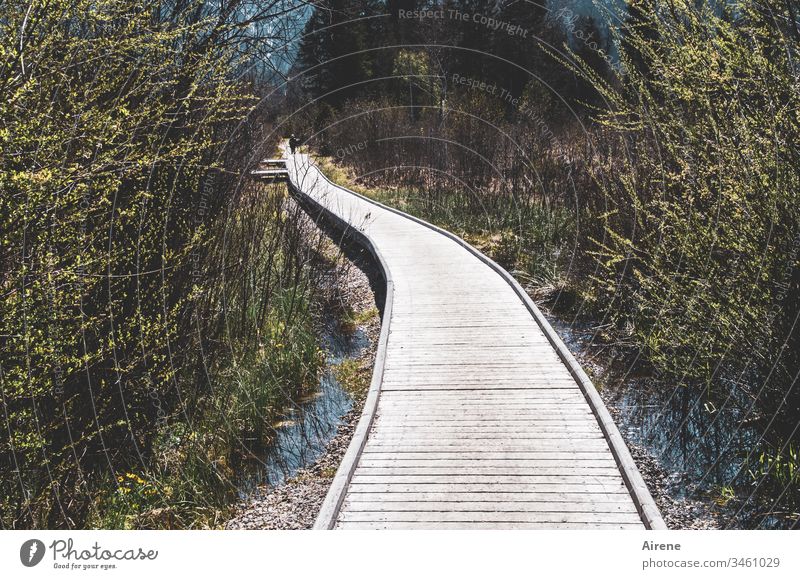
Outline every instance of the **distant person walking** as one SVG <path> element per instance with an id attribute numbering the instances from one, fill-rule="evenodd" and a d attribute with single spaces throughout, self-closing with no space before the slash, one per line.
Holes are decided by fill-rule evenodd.
<path id="1" fill-rule="evenodd" d="M 289 141 L 290 150 L 292 154 L 295 154 L 297 148 L 299 144 L 299 141 L 294 134 L 291 134 Z"/>

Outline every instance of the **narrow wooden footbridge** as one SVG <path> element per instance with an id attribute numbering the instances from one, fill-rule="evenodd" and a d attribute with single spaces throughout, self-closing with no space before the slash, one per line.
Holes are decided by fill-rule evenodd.
<path id="1" fill-rule="evenodd" d="M 315 529 L 565 529 L 662 529 L 666 527 L 627 448 L 595 388 L 525 292 L 507 272 L 459 238 L 422 221 L 328 182 L 307 155 L 295 154 L 285 160 L 290 187 L 315 216 L 322 215 L 373 254 L 386 281 L 386 297 L 372 383 L 356 432 L 319 513 Z"/>

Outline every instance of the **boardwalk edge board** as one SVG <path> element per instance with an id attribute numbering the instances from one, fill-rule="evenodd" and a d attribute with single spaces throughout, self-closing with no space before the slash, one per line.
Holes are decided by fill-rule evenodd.
<path id="1" fill-rule="evenodd" d="M 663 530 L 667 528 L 624 440 L 594 385 L 558 335 L 520 284 L 502 267 L 458 236 L 416 217 L 335 184 L 317 167 L 318 174 L 331 185 L 367 202 L 424 226 L 456 242 L 501 276 L 511 287 L 526 307 L 582 391 L 603 433 L 640 517 L 646 528 L 654 530 Z M 298 188 L 290 179 L 288 184 L 294 196 L 312 205 L 321 215 L 325 215 L 333 225 L 371 253 L 379 267 L 386 283 L 386 297 L 372 378 L 362 414 L 350 444 L 338 469 L 314 525 L 314 529 L 333 529 L 345 497 L 346 491 L 367 441 L 368 435 L 376 414 L 384 370 L 394 289 L 391 273 L 379 250 L 367 236 Z"/>
<path id="2" fill-rule="evenodd" d="M 302 206 L 312 205 L 318 217 L 325 219 L 345 236 L 369 251 L 378 267 L 385 282 L 386 292 L 380 331 L 371 380 L 364 406 L 351 441 L 339 466 L 313 526 L 314 530 L 331 530 L 335 525 L 349 485 L 365 445 L 376 414 L 384 370 L 394 291 L 394 285 L 389 268 L 379 250 L 368 237 L 299 189 L 289 180 L 288 185 L 294 197 L 299 199 Z"/>

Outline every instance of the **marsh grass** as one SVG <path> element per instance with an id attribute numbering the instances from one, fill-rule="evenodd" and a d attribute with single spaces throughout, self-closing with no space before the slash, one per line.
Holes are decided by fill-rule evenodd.
<path id="1" fill-rule="evenodd" d="M 794 522 L 800 518 L 800 451 L 795 443 L 791 443 L 781 449 L 770 447 L 764 449 L 757 453 L 749 462 L 747 471 L 754 491 L 763 504 L 772 504 L 778 511 L 776 515 Z"/>
<path id="2" fill-rule="evenodd" d="M 194 316 L 210 321 L 207 327 L 217 328 L 215 356 L 193 372 L 185 372 L 175 378 L 187 394 L 179 411 L 172 413 L 153 435 L 151 450 L 143 464 L 125 468 L 121 474 L 105 477 L 98 490 L 95 513 L 88 524 L 101 528 L 215 528 L 226 522 L 232 504 L 238 499 L 239 466 L 250 460 L 258 460 L 275 435 L 275 424 L 304 397 L 314 393 L 326 360 L 321 345 L 322 272 L 316 259 L 323 241 L 319 232 L 286 193 L 285 186 L 251 183 L 241 191 L 239 207 L 211 238 L 202 261 L 204 270 L 225 270 L 218 284 L 196 288 L 193 297 Z"/>
<path id="3" fill-rule="evenodd" d="M 319 161 L 320 167 L 332 181 L 382 203 L 399 209 L 458 235 L 513 273 L 525 284 L 540 287 L 563 287 L 568 257 L 564 250 L 575 236 L 575 217 L 568 207 L 548 204 L 539 199 L 528 199 L 523 203 L 511 196 L 504 196 L 498 193 L 482 195 L 456 187 L 451 183 L 440 183 L 433 185 L 399 187 L 373 178 L 366 183 L 358 178 L 354 168 L 335 163 L 331 157 L 322 157 Z"/>

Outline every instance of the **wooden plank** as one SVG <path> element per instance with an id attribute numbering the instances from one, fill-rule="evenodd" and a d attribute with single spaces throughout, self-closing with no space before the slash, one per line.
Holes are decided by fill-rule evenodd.
<path id="1" fill-rule="evenodd" d="M 488 390 L 481 388 L 475 388 L 471 391 L 467 389 L 441 389 L 432 391 L 409 390 L 384 393 L 381 398 L 394 404 L 422 402 L 427 405 L 439 403 L 446 405 L 483 403 L 488 404 L 521 404 L 543 402 L 570 402 L 583 404 L 584 410 L 586 401 L 580 392 L 558 388 L 549 389 L 541 387 L 534 389 L 501 388 Z M 495 393 L 494 397 L 488 394 Z"/>
<path id="2" fill-rule="evenodd" d="M 427 406 L 420 404 L 392 408 L 379 404 L 378 415 L 381 420 L 405 424 L 428 420 L 444 422 L 461 422 L 475 424 L 487 420 L 499 423 L 528 422 L 547 424 L 553 422 L 580 422 L 597 424 L 596 418 L 578 403 L 551 401 L 534 404 L 521 405 L 518 409 L 511 405 L 469 405 Z"/>
<path id="3" fill-rule="evenodd" d="M 482 405 L 453 404 L 447 405 L 427 405 L 420 403 L 409 405 L 403 404 L 392 407 L 380 406 L 380 416 L 389 420 L 425 420 L 436 419 L 458 422 L 474 422 L 483 419 L 517 421 L 541 420 L 546 421 L 563 419 L 568 420 L 590 420 L 596 423 L 594 415 L 578 402 L 560 401 L 555 400 L 516 406 L 512 404 Z"/>
<path id="4" fill-rule="evenodd" d="M 585 440 L 604 439 L 602 432 L 598 429 L 589 429 L 546 427 L 537 428 L 531 426 L 520 428 L 487 427 L 483 429 L 479 428 L 469 431 L 458 430 L 428 426 L 417 428 L 385 428 L 376 424 L 369 436 L 374 440 L 384 442 L 395 440 L 413 442 L 437 440 L 449 442 L 454 441 L 488 440 L 501 441 L 512 439 L 516 441 L 537 440 L 560 440 L 565 438 Z"/>
<path id="5" fill-rule="evenodd" d="M 566 459 L 512 459 L 506 458 L 498 459 L 487 457 L 472 459 L 459 458 L 404 459 L 397 456 L 389 458 L 375 458 L 371 455 L 363 455 L 359 463 L 360 468 L 412 468 L 416 467 L 437 468 L 500 468 L 507 467 L 532 469 L 551 468 L 568 469 L 573 468 L 597 468 L 616 469 L 616 463 L 609 457 L 581 459 L 574 458 Z"/>
<path id="6" fill-rule="evenodd" d="M 610 488 L 617 487 L 624 487 L 624 484 L 618 475 L 612 476 L 595 476 L 578 473 L 573 474 L 565 473 L 557 475 L 543 475 L 529 474 L 507 475 L 500 474 L 486 475 L 455 473 L 433 475 L 415 474 L 400 474 L 384 475 L 361 474 L 361 469 L 357 469 L 351 480 L 351 484 L 385 484 L 389 481 L 404 484 L 440 484 L 445 483 L 455 485 L 484 484 L 503 484 L 536 485 L 541 484 L 574 485 L 595 484 Z"/>
<path id="7" fill-rule="evenodd" d="M 521 405 L 518 409 L 511 405 L 473 405 L 427 406 L 420 404 L 391 408 L 380 404 L 378 412 L 380 418 L 389 421 L 414 423 L 420 421 L 460 422 L 476 424 L 482 421 L 513 422 L 525 422 L 529 421 L 547 423 L 553 421 L 590 421 L 596 424 L 595 416 L 587 411 L 578 403 L 552 401 L 547 403 Z"/>
<path id="8" fill-rule="evenodd" d="M 340 522 L 463 522 L 539 523 L 592 523 L 641 524 L 638 514 L 625 512 L 604 513 L 570 512 L 509 512 L 499 511 L 491 512 L 479 511 L 467 512 L 387 511 L 369 512 L 344 510 L 339 517 Z"/>
<path id="9" fill-rule="evenodd" d="M 384 419 L 376 422 L 373 428 L 378 429 L 383 433 L 407 435 L 423 434 L 427 436 L 436 436 L 457 435 L 461 437 L 471 434 L 483 434 L 502 433 L 514 437 L 519 434 L 526 433 L 556 433 L 560 435 L 567 434 L 602 434 L 598 426 L 588 420 L 568 421 L 553 420 L 549 421 L 543 421 L 527 420 L 520 423 L 504 424 L 494 421 L 481 424 L 455 424 L 448 422 L 409 423 L 401 421 L 397 422 L 388 419 Z"/>
<path id="10" fill-rule="evenodd" d="M 595 421 L 589 417 L 569 419 L 553 416 L 548 420 L 536 417 L 520 420 L 504 422 L 501 418 L 496 417 L 481 421 L 468 421 L 461 423 L 456 420 L 446 420 L 436 421 L 435 416 L 428 422 L 411 421 L 405 417 L 395 417 L 391 415 L 381 414 L 374 427 L 387 432 L 398 432 L 411 433 L 431 431 L 442 433 L 455 433 L 459 434 L 501 432 L 519 433 L 527 431 L 562 432 L 570 433 L 585 432 L 597 433 L 601 431 Z"/>
<path id="11" fill-rule="evenodd" d="M 380 429 L 374 429 L 370 434 L 370 440 L 380 444 L 395 444 L 399 442 L 405 444 L 421 444 L 434 442 L 438 444 L 447 443 L 460 444 L 497 444 L 508 443 L 512 446 L 519 444 L 532 444 L 539 441 L 542 446 L 553 447 L 556 443 L 563 444 L 566 437 L 565 433 L 550 431 L 536 431 L 513 433 L 502 432 L 498 433 L 467 433 L 442 439 L 426 433 L 414 434 L 384 432 Z M 580 447 L 593 441 L 606 442 L 601 432 L 592 434 L 588 433 L 569 434 L 568 438 L 573 448 Z"/>
<path id="12" fill-rule="evenodd" d="M 521 405 L 539 402 L 569 402 L 583 404 L 584 410 L 586 400 L 580 393 L 573 390 L 540 388 L 520 390 L 515 388 L 495 389 L 489 390 L 475 387 L 472 391 L 463 389 L 443 389 L 432 391 L 409 390 L 383 393 L 381 399 L 389 403 L 398 405 L 422 402 L 427 405 L 439 404 L 451 406 L 455 405 L 480 403 L 485 404 L 517 404 Z M 488 393 L 494 393 L 493 397 Z"/>
<path id="13" fill-rule="evenodd" d="M 397 354 L 387 359 L 387 370 L 393 373 L 398 372 L 416 377 L 421 374 L 446 375 L 454 372 L 463 374 L 470 372 L 485 376 L 497 375 L 506 376 L 519 376 L 537 379 L 544 377 L 560 378 L 567 382 L 572 380 L 560 373 L 554 373 L 551 364 L 546 360 L 514 360 L 509 357 L 501 355 L 490 357 L 489 353 L 483 352 L 466 359 L 453 355 L 445 355 L 435 358 L 419 357 L 415 355 Z"/>
<path id="14" fill-rule="evenodd" d="M 517 408 L 522 410 L 534 408 L 540 405 L 562 405 L 565 410 L 579 409 L 588 413 L 592 413 L 587 409 L 586 401 L 579 392 L 570 389 L 554 388 L 535 388 L 527 389 L 518 397 L 513 396 L 514 389 L 461 388 L 449 389 L 445 388 L 433 389 L 411 389 L 407 387 L 384 392 L 386 398 L 382 398 L 382 407 L 388 410 L 395 409 L 400 413 L 405 408 L 413 410 L 442 407 L 448 408 L 485 409 L 492 412 L 496 407 L 508 409 Z M 493 397 L 485 396 L 484 392 L 496 392 L 497 396 Z M 456 394 L 461 394 L 460 399 Z"/>
<path id="15" fill-rule="evenodd" d="M 537 413 L 526 416 L 516 416 L 512 414 L 477 414 L 473 415 L 453 412 L 428 415 L 392 415 L 382 414 L 376 424 L 383 428 L 393 429 L 408 428 L 451 428 L 455 429 L 474 428 L 504 428 L 518 431 L 529 426 L 535 426 L 539 428 L 546 428 L 550 426 L 559 426 L 564 428 L 585 426 L 583 425 L 597 426 L 593 417 L 579 414 L 570 415 L 542 414 Z"/>
<path id="16" fill-rule="evenodd" d="M 632 515 L 635 519 L 631 522 L 638 522 L 638 517 L 635 507 L 630 501 L 596 502 L 574 503 L 545 501 L 509 502 L 504 499 L 496 502 L 482 501 L 474 502 L 461 499 L 454 501 L 390 501 L 376 500 L 370 501 L 358 500 L 354 501 L 348 500 L 343 507 L 347 513 L 364 512 L 371 513 L 394 512 L 450 512 L 533 513 L 585 513 L 600 514 L 604 513 L 615 514 L 619 513 Z"/>
<path id="17" fill-rule="evenodd" d="M 472 492 L 459 492 L 455 490 L 448 492 L 423 491 L 419 492 L 373 492 L 369 490 L 373 485 L 353 485 L 347 497 L 347 501 L 351 504 L 362 502 L 376 503 L 414 502 L 420 504 L 428 502 L 478 503 L 487 502 L 491 504 L 535 503 L 566 505 L 622 504 L 625 508 L 634 507 L 628 492 L 599 492 L 595 493 L 581 492 Z"/>
<path id="18" fill-rule="evenodd" d="M 405 447 L 418 446 L 422 443 L 431 451 L 438 449 L 451 450 L 455 447 L 474 450 L 485 450 L 489 452 L 500 451 L 569 451 L 573 452 L 582 451 L 605 451 L 608 447 L 607 442 L 602 435 L 577 437 L 560 434 L 532 436 L 517 435 L 511 436 L 487 436 L 473 435 L 439 439 L 428 437 L 383 437 L 380 431 L 370 431 L 368 446 L 381 447 Z"/>
<path id="19" fill-rule="evenodd" d="M 471 373 L 456 370 L 444 371 L 436 371 L 432 369 L 427 373 L 422 372 L 413 374 L 404 371 L 390 372 L 384 376 L 384 381 L 387 382 L 423 385 L 430 384 L 440 386 L 453 383 L 456 388 L 468 384 L 475 384 L 481 387 L 493 384 L 497 385 L 501 383 L 507 390 L 513 390 L 539 387 L 566 388 L 578 391 L 573 381 L 566 377 L 559 375 L 538 374 L 524 369 L 512 372 L 489 372 L 475 371 Z"/>
<path id="20" fill-rule="evenodd" d="M 574 460 L 607 461 L 614 462 L 607 452 L 568 451 L 560 452 L 547 451 L 529 452 L 497 451 L 492 452 L 486 451 L 466 451 L 456 450 L 448 452 L 421 451 L 417 452 L 400 452 L 394 451 L 386 452 L 366 447 L 362 456 L 362 461 L 435 461 L 439 460 L 454 461 L 499 460 L 540 462 L 561 461 L 569 462 Z"/>
<path id="21" fill-rule="evenodd" d="M 590 479 L 605 478 L 612 479 L 620 475 L 616 465 L 587 467 L 576 464 L 568 466 L 562 465 L 548 466 L 512 466 L 508 465 L 494 466 L 424 466 L 412 465 L 368 466 L 360 463 L 357 471 L 360 476 L 404 477 L 409 476 L 435 476 L 460 477 L 467 473 L 472 477 L 487 476 L 496 477 L 519 476 L 534 476 L 539 477 L 554 476 L 563 477 L 563 481 L 570 477 L 580 477 L 584 479 Z"/>
<path id="22" fill-rule="evenodd" d="M 427 400 L 434 400 L 438 399 L 452 401 L 467 399 L 486 401 L 518 401 L 543 399 L 548 396 L 557 396 L 565 398 L 576 397 L 585 400 L 579 391 L 565 391 L 561 389 L 554 389 L 549 393 L 546 388 L 528 389 L 521 386 L 515 386 L 503 389 L 487 390 L 477 388 L 472 392 L 466 392 L 453 389 L 449 391 L 445 389 L 434 392 L 408 392 L 386 393 L 380 397 L 384 400 L 392 399 Z"/>
<path id="23" fill-rule="evenodd" d="M 448 403 L 432 401 L 429 405 L 422 402 L 397 403 L 397 405 L 379 404 L 380 415 L 386 417 L 440 416 L 444 417 L 455 414 L 455 418 L 463 417 L 466 421 L 473 416 L 512 416 L 516 410 L 522 417 L 533 416 L 550 417 L 567 416 L 595 416 L 590 412 L 586 410 L 585 402 L 569 399 L 562 400 L 556 398 L 552 399 L 542 399 L 538 401 L 521 402 L 517 405 L 501 402 L 482 404 L 478 402 Z"/>
<path id="24" fill-rule="evenodd" d="M 463 483 L 455 484 L 446 482 L 432 483 L 393 482 L 371 483 L 354 481 L 349 486 L 348 495 L 361 492 L 379 493 L 515 493 L 520 495 L 549 493 L 562 494 L 588 494 L 599 495 L 618 494 L 630 501 L 630 495 L 622 483 L 595 483 L 578 481 L 569 484 L 565 483 L 552 483 L 540 482 L 533 484 L 526 482 L 499 483 L 495 482 L 471 483 Z"/>
<path id="25" fill-rule="evenodd" d="M 525 398 L 521 397 L 516 401 L 512 398 L 478 398 L 468 391 L 463 391 L 463 399 L 459 401 L 455 399 L 437 398 L 433 397 L 436 393 L 445 391 L 429 391 L 430 399 L 421 396 L 413 397 L 396 397 L 390 402 L 385 400 L 380 406 L 388 411 L 396 410 L 399 415 L 403 410 L 416 411 L 429 408 L 436 411 L 440 408 L 453 409 L 476 409 L 491 412 L 498 410 L 508 410 L 516 408 L 523 410 L 534 410 L 540 408 L 554 410 L 553 405 L 566 410 L 580 410 L 586 413 L 592 414 L 586 407 L 586 401 L 579 394 L 567 391 L 548 391 L 541 389 L 538 395 Z M 414 394 L 420 394 L 420 391 L 385 391 L 387 399 L 391 395 Z"/>
<path id="26" fill-rule="evenodd" d="M 452 404 L 438 403 L 425 404 L 420 402 L 410 403 L 400 403 L 392 406 L 380 405 L 381 416 L 393 419 L 425 419 L 438 418 L 456 421 L 471 422 L 482 418 L 516 420 L 555 420 L 561 418 L 576 420 L 591 420 L 596 423 L 595 417 L 581 402 L 568 400 L 544 400 L 537 402 L 522 403 L 515 405 L 510 403 L 484 404 L 474 403 Z"/>
<path id="27" fill-rule="evenodd" d="M 539 440 L 535 439 L 519 440 L 497 440 L 477 439 L 458 441 L 433 441 L 429 440 L 419 441 L 378 440 L 371 437 L 365 448 L 364 452 L 418 452 L 422 450 L 430 452 L 474 452 L 478 451 L 499 452 L 570 452 L 589 451 L 603 453 L 608 452 L 608 444 L 604 439 L 599 438 L 588 441 L 576 441 L 555 439 Z"/>
<path id="28" fill-rule="evenodd" d="M 528 530 L 562 530 L 566 529 L 583 530 L 642 530 L 641 522 L 635 524 L 605 523 L 523 523 L 517 522 L 513 523 L 471 522 L 447 522 L 443 521 L 435 522 L 406 521 L 402 522 L 391 521 L 373 522 L 338 522 L 335 529 L 348 530 L 489 530 L 505 529 Z"/>
<path id="29" fill-rule="evenodd" d="M 585 402 L 578 399 L 553 397 L 536 400 L 522 401 L 518 403 L 498 401 L 494 402 L 466 401 L 459 403 L 432 401 L 427 404 L 422 401 L 403 402 L 392 405 L 384 403 L 380 404 L 381 415 L 388 416 L 410 416 L 424 414 L 435 415 L 447 412 L 482 414 L 492 414 L 511 413 L 515 411 L 528 414 L 547 413 L 552 415 L 565 414 L 594 415 L 587 410 Z"/>
<path id="30" fill-rule="evenodd" d="M 417 382 L 409 380 L 388 380 L 384 381 L 382 391 L 398 390 L 402 391 L 415 390 L 451 390 L 455 389 L 472 390 L 477 388 L 490 389 L 506 389 L 511 385 L 516 383 L 512 380 L 508 379 L 501 381 L 477 380 L 463 381 L 452 379 L 435 382 Z M 532 388 L 542 387 L 551 388 L 557 387 L 552 384 L 546 383 L 527 382 L 527 387 Z M 560 388 L 572 390 L 572 386 L 564 383 Z"/>

